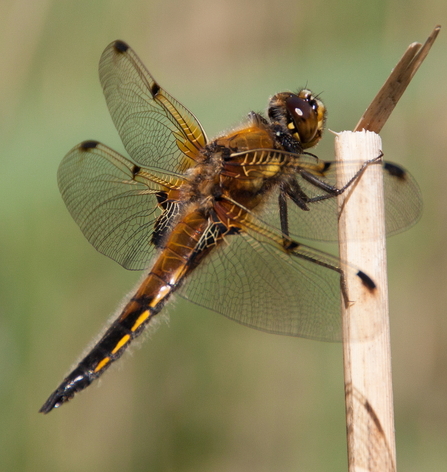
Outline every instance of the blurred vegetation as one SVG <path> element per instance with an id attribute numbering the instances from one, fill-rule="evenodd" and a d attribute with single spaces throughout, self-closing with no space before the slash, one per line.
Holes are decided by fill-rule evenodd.
<path id="1" fill-rule="evenodd" d="M 347 471 L 345 436 L 341 346 L 270 335 L 248 329 L 179 300 L 170 306 L 170 326 L 162 325 L 151 339 L 103 377 L 102 381 L 61 409 L 43 417 L 36 411 L 138 278 L 90 248 L 64 207 L 55 182 L 58 163 L 73 144 L 92 137 L 124 151 L 107 111 L 97 75 L 98 59 L 107 44 L 118 37 L 130 43 L 160 83 L 198 116 L 210 136 L 239 122 L 249 110 L 263 110 L 271 94 L 305 85 L 322 94 L 329 111 L 328 127 L 335 130 L 352 128 L 410 42 L 424 40 L 436 24 L 447 24 L 447 4 L 442 0 L 427 0 L 422 8 L 418 2 L 341 0 L 337 2 L 204 0 L 102 1 L 3 0 L 0 5 L 2 57 L 0 80 L 0 132 L 1 152 L 0 222 L 0 471 L 87 471 Z M 446 32 L 442 30 L 435 46 L 402 99 L 382 133 L 386 158 L 408 167 L 422 186 L 426 213 L 416 228 L 389 241 L 390 296 L 398 465 L 399 471 L 444 470 L 447 463 L 447 312 L 447 240 L 447 143 Z M 329 133 L 316 152 L 330 159 L 334 138 Z"/>

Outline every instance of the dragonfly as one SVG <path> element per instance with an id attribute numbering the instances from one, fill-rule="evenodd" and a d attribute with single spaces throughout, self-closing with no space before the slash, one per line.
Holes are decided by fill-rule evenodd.
<path id="1" fill-rule="evenodd" d="M 174 293 L 247 326 L 272 333 L 329 341 L 341 340 L 340 302 L 350 303 L 344 282 L 347 272 L 351 272 L 361 285 L 372 293 L 377 289 L 373 280 L 361 270 L 340 262 L 339 258 L 302 243 L 299 238 L 327 241 L 337 241 L 337 198 L 356 181 L 369 164 L 382 164 L 386 199 L 386 229 L 388 235 L 400 232 L 415 223 L 421 213 L 421 195 L 415 179 L 402 167 L 376 159 L 353 169 L 352 179 L 337 188 L 336 176 L 339 163 L 319 159 L 307 150 L 320 142 L 325 123 L 326 109 L 320 98 L 307 89 L 278 93 L 270 99 L 266 115 L 250 111 L 244 123 L 210 141 L 196 117 L 157 83 L 136 54 L 124 41 L 116 40 L 106 48 L 100 59 L 99 76 L 111 116 L 130 159 L 94 140 L 84 141 L 73 148 L 63 159 L 58 170 L 58 185 L 67 208 L 89 242 L 99 251 L 129 270 L 147 270 L 142 283 L 96 344 L 44 403 L 40 412 L 47 413 L 65 403 L 103 374 L 156 318 Z"/>

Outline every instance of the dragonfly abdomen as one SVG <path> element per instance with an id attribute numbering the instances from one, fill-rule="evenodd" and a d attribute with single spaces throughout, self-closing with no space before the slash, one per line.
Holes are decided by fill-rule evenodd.
<path id="1" fill-rule="evenodd" d="M 168 299 L 181 283 L 189 268 L 199 241 L 208 225 L 207 219 L 198 212 L 193 212 L 181 220 L 173 230 L 156 260 L 150 272 L 134 295 L 126 305 L 118 317 L 86 356 L 81 360 L 76 368 L 69 374 L 41 408 L 40 412 L 46 413 L 68 401 L 78 392 L 85 389 L 97 378 L 116 360 L 121 356 L 133 340 L 140 335 L 149 324 L 154 316 L 160 312 Z"/>
<path id="2" fill-rule="evenodd" d="M 111 325 L 99 341 L 79 364 L 64 380 L 57 389 L 49 398 L 40 411 L 46 413 L 68 401 L 78 392 L 83 390 L 87 387 L 97 378 L 115 361 L 121 356 L 130 344 L 144 329 L 149 323 L 152 317 L 159 313 L 164 303 L 160 302 L 154 307 L 150 307 L 145 300 L 146 294 L 139 299 L 136 294 L 128 303 L 117 320 Z M 149 274 L 145 282 L 153 280 L 153 275 Z M 166 294 L 166 299 L 170 294 Z"/>

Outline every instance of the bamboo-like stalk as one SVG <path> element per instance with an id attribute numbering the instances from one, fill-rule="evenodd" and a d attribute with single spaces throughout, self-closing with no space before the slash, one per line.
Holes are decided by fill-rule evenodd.
<path id="1" fill-rule="evenodd" d="M 359 282 L 358 277 L 346 280 L 346 290 L 351 304 L 343 303 L 344 360 L 349 472 L 396 472 L 396 462 L 388 307 L 388 299 L 382 170 L 381 165 L 370 165 L 351 189 L 340 196 L 339 242 L 341 260 L 354 264 L 371 277 L 376 284 L 376 290 L 369 290 Z M 424 44 L 412 42 L 356 126 L 355 132 L 338 133 L 336 139 L 336 159 L 340 161 L 358 162 L 372 160 L 381 154 L 380 131 L 432 46 L 440 30 L 437 25 Z M 350 166 L 340 165 L 339 188 L 349 179 L 350 175 L 342 175 Z"/>
<path id="2" fill-rule="evenodd" d="M 357 266 L 374 280 L 377 287 L 373 290 L 368 289 L 354 276 L 346 279 L 347 294 L 351 303 L 347 306 L 343 303 L 344 370 L 345 374 L 349 471 L 354 472 L 361 468 L 373 472 L 390 472 L 396 470 L 392 387 L 389 330 L 383 186 L 381 165 L 369 165 L 351 192 L 340 197 L 339 205 L 342 209 L 339 221 L 340 259 Z M 381 155 L 381 138 L 374 132 L 342 132 L 336 138 L 336 161 L 365 162 Z M 340 172 L 337 176 L 340 186 L 350 178 L 343 172 L 351 166 L 340 166 Z"/>

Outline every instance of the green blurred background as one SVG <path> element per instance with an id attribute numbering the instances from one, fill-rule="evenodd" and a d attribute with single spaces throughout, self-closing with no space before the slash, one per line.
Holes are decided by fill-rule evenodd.
<path id="1" fill-rule="evenodd" d="M 410 42 L 424 40 L 436 24 L 447 24 L 447 3 L 443 0 L 419 2 L 377 1 L 224 0 L 138 1 L 1 0 L 0 7 L 1 66 L 0 79 L 0 139 L 1 147 L 0 228 L 0 471 L 8 471 L 296 471 L 347 471 L 341 346 L 264 334 L 178 300 L 170 306 L 170 325 L 163 324 L 152 337 L 74 401 L 45 417 L 36 412 L 139 278 L 96 252 L 86 241 L 65 209 L 57 188 L 56 173 L 59 162 L 72 146 L 90 137 L 124 151 L 109 116 L 98 79 L 97 64 L 104 47 L 118 37 L 130 43 L 159 82 L 198 116 L 210 136 L 237 124 L 249 110 L 264 110 L 269 95 L 306 85 L 322 96 L 329 110 L 328 126 L 335 131 L 352 128 Z M 447 31 L 443 32 L 382 132 L 386 158 L 410 169 L 421 185 L 426 208 L 419 225 L 389 241 L 390 298 L 398 469 L 409 472 L 447 469 L 447 248 Z M 328 133 L 317 151 L 320 157 L 331 159 L 334 138 Z"/>

